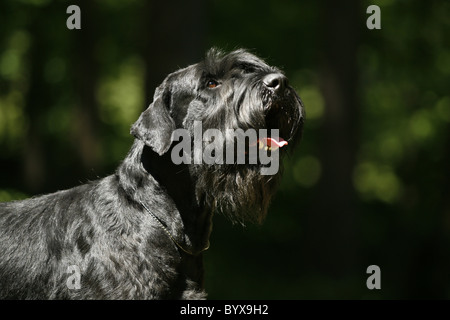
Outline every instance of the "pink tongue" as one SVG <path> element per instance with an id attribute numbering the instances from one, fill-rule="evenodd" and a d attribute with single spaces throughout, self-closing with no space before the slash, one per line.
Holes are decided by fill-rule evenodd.
<path id="1" fill-rule="evenodd" d="M 276 139 L 272 138 L 262 138 L 262 139 L 258 141 L 263 143 L 263 146 L 271 147 L 272 150 L 275 150 L 282 147 L 289 144 L 288 143 L 288 142 L 281 138 Z"/>

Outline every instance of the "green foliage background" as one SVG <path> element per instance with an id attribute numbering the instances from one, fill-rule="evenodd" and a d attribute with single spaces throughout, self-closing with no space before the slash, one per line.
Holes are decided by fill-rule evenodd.
<path id="1" fill-rule="evenodd" d="M 450 298 L 450 1 L 357 1 L 229 0 L 156 2 L 143 0 L 123 1 L 108 0 L 68 2 L 55 0 L 2 0 L 0 9 L 0 202 L 71 187 L 113 172 L 133 142 L 128 128 L 151 101 L 154 89 L 166 75 L 180 67 L 199 61 L 210 46 L 231 50 L 240 47 L 247 48 L 283 69 L 305 103 L 307 115 L 303 141 L 294 155 L 285 161 L 285 173 L 280 190 L 273 202 L 267 219 L 262 226 L 232 226 L 224 217 L 216 216 L 210 251 L 205 253 L 206 275 L 205 283 L 210 298 L 289 299 L 371 299 Z M 382 290 L 369 291 L 366 286 L 366 268 L 373 263 L 381 267 Z M 72 3 L 81 7 L 82 30 L 68 30 L 66 9 Z M 381 30 L 368 30 L 366 7 L 376 3 L 381 9 Z"/>

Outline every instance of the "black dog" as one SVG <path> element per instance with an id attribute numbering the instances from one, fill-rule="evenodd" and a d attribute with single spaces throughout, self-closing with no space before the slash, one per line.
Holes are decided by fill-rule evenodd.
<path id="1" fill-rule="evenodd" d="M 201 134 L 208 129 L 216 129 L 223 133 L 227 129 L 279 129 L 278 137 L 267 136 L 257 141 L 259 147 L 288 146 L 268 152 L 282 154 L 293 147 L 300 138 L 304 115 L 301 100 L 290 86 L 282 73 L 246 51 L 238 50 L 225 55 L 216 50 L 210 50 L 204 61 L 170 74 L 156 90 L 153 101 L 132 127 L 131 132 L 136 138 L 129 153 L 114 175 L 68 190 L 20 201 L 0 204 L 0 298 L 41 299 L 199 299 L 207 297 L 203 290 L 202 252 L 208 248 L 213 212 L 226 213 L 234 222 L 261 221 L 267 212 L 269 202 L 281 174 L 267 175 L 260 174 L 267 165 L 258 160 L 252 164 L 224 163 L 193 163 L 195 147 L 191 154 L 184 152 L 182 163 L 174 161 L 176 141 L 173 134 L 176 129 L 183 129 L 193 137 L 198 123 L 202 125 Z M 236 138 L 225 135 L 224 144 Z M 201 139 L 201 143 L 204 147 L 208 139 Z M 246 155 L 250 147 L 250 143 L 245 150 Z"/>

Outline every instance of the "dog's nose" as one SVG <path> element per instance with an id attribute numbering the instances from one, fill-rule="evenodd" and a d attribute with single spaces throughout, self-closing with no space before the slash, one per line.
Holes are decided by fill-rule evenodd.
<path id="1" fill-rule="evenodd" d="M 279 73 L 273 73 L 266 75 L 262 80 L 265 86 L 275 91 L 281 91 L 286 87 L 287 83 L 287 79 L 283 74 Z"/>

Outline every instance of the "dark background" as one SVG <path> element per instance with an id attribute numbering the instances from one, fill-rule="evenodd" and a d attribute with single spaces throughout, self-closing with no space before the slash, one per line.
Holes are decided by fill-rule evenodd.
<path id="1" fill-rule="evenodd" d="M 210 250 L 205 253 L 206 287 L 210 298 L 287 299 L 371 299 L 450 298 L 450 1 L 296 1 L 278 0 L 112 1 L 1 0 L 0 5 L 0 202 L 68 188 L 112 173 L 126 154 L 133 140 L 129 133 L 130 126 L 151 101 L 154 89 L 168 73 L 202 59 L 206 50 L 213 45 L 228 51 L 243 46 L 284 70 L 305 103 L 307 115 L 303 141 L 295 154 L 285 161 L 285 173 L 281 187 L 262 226 L 234 226 L 222 216 L 215 217 Z M 66 9 L 71 3 L 81 7 L 81 30 L 68 30 Z M 366 8 L 375 3 L 381 8 L 381 30 L 368 30 Z M 368 290 L 366 268 L 373 263 L 381 268 L 381 290 Z"/>

